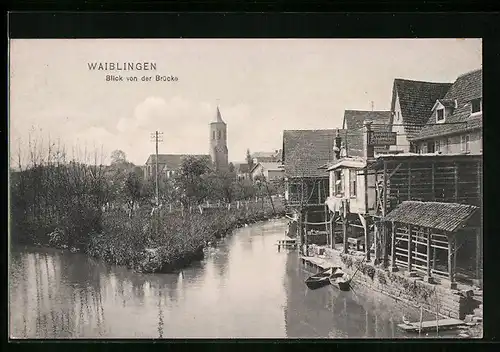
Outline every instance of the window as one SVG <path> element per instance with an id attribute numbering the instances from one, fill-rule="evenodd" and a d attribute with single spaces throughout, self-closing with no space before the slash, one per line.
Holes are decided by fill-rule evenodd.
<path id="1" fill-rule="evenodd" d="M 400 120 L 400 113 L 398 110 L 397 115 L 397 122 L 401 121 Z"/>
<path id="2" fill-rule="evenodd" d="M 461 138 L 461 151 L 464 152 L 468 153 L 470 150 L 470 135 L 462 135 Z"/>
<path id="3" fill-rule="evenodd" d="M 427 153 L 434 153 L 435 151 L 435 146 L 434 142 L 428 142 L 427 145 Z"/>
<path id="4" fill-rule="evenodd" d="M 471 101 L 471 112 L 472 114 L 481 112 L 482 110 L 482 100 L 480 99 L 475 99 Z"/>
<path id="5" fill-rule="evenodd" d="M 217 139 L 219 139 L 220 141 L 221 137 L 221 132 L 219 129 Z"/>
<path id="6" fill-rule="evenodd" d="M 335 186 L 334 191 L 335 189 L 335 195 L 341 195 L 342 193 L 342 176 L 341 171 L 335 171 L 334 176 L 335 174 Z"/>
<path id="7" fill-rule="evenodd" d="M 441 142 L 440 140 L 436 140 L 435 143 L 435 151 L 436 153 L 441 152 Z"/>
<path id="8" fill-rule="evenodd" d="M 213 131 L 213 140 L 217 139 L 216 138 L 216 133 L 217 132 Z"/>
<path id="9" fill-rule="evenodd" d="M 350 183 L 350 196 L 352 197 L 356 197 L 357 193 L 356 189 L 357 183 L 357 172 L 355 169 L 351 169 L 353 170 L 350 170 L 350 175 L 349 179 Z"/>
<path id="10" fill-rule="evenodd" d="M 441 122 L 445 120 L 444 111 L 444 109 L 443 108 L 436 110 L 436 118 L 437 122 Z"/>
<path id="11" fill-rule="evenodd" d="M 424 142 L 421 146 L 421 153 L 427 153 L 427 144 L 425 143 Z"/>

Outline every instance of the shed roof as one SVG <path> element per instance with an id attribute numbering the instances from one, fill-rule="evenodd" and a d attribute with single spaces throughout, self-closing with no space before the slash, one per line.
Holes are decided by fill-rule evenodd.
<path id="1" fill-rule="evenodd" d="M 431 202 L 411 201 L 404 201 L 385 217 L 385 220 L 398 222 L 450 232 L 454 232 L 464 225 L 467 220 L 474 214 L 478 207 L 471 205 L 452 203 Z"/>
<path id="2" fill-rule="evenodd" d="M 344 159 L 328 167 L 328 170 L 334 170 L 338 168 L 344 167 L 345 168 L 352 168 L 361 169 L 366 167 L 366 160 L 352 159 Z"/>

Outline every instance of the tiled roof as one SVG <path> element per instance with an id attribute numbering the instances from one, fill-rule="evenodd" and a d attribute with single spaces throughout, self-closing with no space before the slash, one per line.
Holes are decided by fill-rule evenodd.
<path id="1" fill-rule="evenodd" d="M 282 171 L 283 169 L 282 165 L 280 163 L 276 162 L 259 162 L 253 167 L 252 171 L 259 165 L 261 165 L 265 170 L 278 171 Z"/>
<path id="2" fill-rule="evenodd" d="M 260 159 L 265 158 L 270 159 L 278 157 L 277 156 L 277 152 L 255 152 L 251 154 L 252 158 L 258 158 L 256 159 L 262 158 Z"/>
<path id="3" fill-rule="evenodd" d="M 391 111 L 395 111 L 396 93 L 399 101 L 405 133 L 410 140 L 417 134 L 428 119 L 429 114 L 437 99 L 444 98 L 447 92 L 451 88 L 452 83 L 440 83 L 416 81 L 401 79 L 394 79 L 393 94 L 391 106 Z"/>
<path id="4" fill-rule="evenodd" d="M 249 171 L 249 165 L 246 163 L 241 163 L 239 164 L 235 164 L 235 169 L 237 173 L 248 173 Z"/>
<path id="5" fill-rule="evenodd" d="M 461 76 L 460 75 L 444 97 L 444 101 L 457 101 L 457 108 L 453 110 L 452 114 L 446 117 L 445 123 L 436 124 L 436 120 L 430 111 L 425 115 L 427 118 L 427 124 L 421 130 L 418 135 L 414 136 L 412 140 L 419 140 L 447 135 L 465 132 L 476 129 L 482 129 L 482 114 L 471 116 L 471 112 L 470 101 L 477 98 L 482 98 L 482 69 L 480 69 Z"/>
<path id="6" fill-rule="evenodd" d="M 327 171 L 319 168 L 332 161 L 334 157 L 333 149 L 337 129 L 326 129 L 324 130 L 285 130 L 283 133 L 283 160 L 285 171 L 285 175 L 289 177 L 323 177 L 328 175 Z M 347 152 L 349 156 L 358 156 L 362 155 L 362 133 L 343 130 L 338 130 L 341 138 L 346 144 Z"/>
<path id="7" fill-rule="evenodd" d="M 454 232 L 468 220 L 478 208 L 477 206 L 452 203 L 409 201 L 404 201 L 385 217 L 385 220 L 399 222 L 429 228 L 451 232 Z"/>
<path id="8" fill-rule="evenodd" d="M 439 99 L 436 101 L 439 101 L 444 107 L 451 108 L 455 108 L 455 100 L 453 99 Z"/>
<path id="9" fill-rule="evenodd" d="M 200 155 L 178 154 L 158 154 L 158 163 L 162 165 L 166 165 L 167 169 L 176 169 L 180 168 L 183 159 L 187 157 L 205 158 L 211 160 L 210 155 Z M 156 155 L 152 153 L 149 157 L 146 164 L 152 165 L 156 163 Z"/>
<path id="10" fill-rule="evenodd" d="M 364 128 L 364 121 L 371 121 L 373 124 L 373 130 L 380 131 L 390 131 L 390 125 L 391 111 L 369 111 L 349 110 L 345 110 L 344 114 L 343 127 L 344 129 L 353 130 L 358 130 Z"/>

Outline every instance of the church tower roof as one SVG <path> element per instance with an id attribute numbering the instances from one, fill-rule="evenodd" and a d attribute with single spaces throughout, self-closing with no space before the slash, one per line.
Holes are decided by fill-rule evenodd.
<path id="1" fill-rule="evenodd" d="M 216 117 L 216 121 L 213 122 L 217 123 L 221 123 L 225 124 L 225 123 L 222 118 L 220 111 L 219 106 L 217 106 Z"/>

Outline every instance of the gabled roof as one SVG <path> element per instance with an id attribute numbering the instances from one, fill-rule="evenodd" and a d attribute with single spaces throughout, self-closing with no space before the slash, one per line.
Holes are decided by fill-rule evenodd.
<path id="1" fill-rule="evenodd" d="M 327 170 L 319 168 L 334 160 L 333 148 L 337 129 L 325 129 L 323 130 L 285 130 L 283 133 L 283 161 L 286 177 L 324 177 L 328 175 Z M 362 134 L 358 131 L 339 130 L 339 134 L 346 146 L 348 156 L 362 156 Z"/>
<path id="2" fill-rule="evenodd" d="M 349 110 L 345 110 L 344 115 L 343 125 L 343 129 L 356 130 L 363 129 L 365 121 L 369 121 L 373 123 L 372 128 L 375 131 L 385 131 L 389 132 L 391 129 L 390 125 L 391 113 L 390 111 L 371 111 Z"/>
<path id="3" fill-rule="evenodd" d="M 250 156 L 253 158 L 257 158 L 257 159 L 261 158 L 266 159 L 272 159 L 277 157 L 277 153 L 275 152 L 255 152 Z"/>
<path id="4" fill-rule="evenodd" d="M 440 104 L 444 106 L 446 108 L 455 108 L 455 106 L 456 100 L 452 99 L 438 99 L 431 110 L 434 110 L 438 104 Z"/>
<path id="5" fill-rule="evenodd" d="M 479 208 L 471 205 L 452 203 L 431 202 L 411 201 L 404 201 L 385 217 L 385 220 L 399 222 L 429 228 L 441 230 L 449 232 L 453 232 L 459 229 L 474 213 Z"/>
<path id="6" fill-rule="evenodd" d="M 418 133 L 422 127 L 427 121 L 429 114 L 437 99 L 444 98 L 447 92 L 451 88 L 452 83 L 439 83 L 398 79 L 394 79 L 392 100 L 391 107 L 391 111 L 395 111 L 396 96 L 398 97 L 406 136 L 410 139 Z"/>
<path id="7" fill-rule="evenodd" d="M 259 165 L 262 166 L 263 169 L 271 171 L 283 171 L 283 167 L 281 163 L 275 162 L 258 162 L 258 163 L 254 165 L 251 171 L 253 172 Z"/>
<path id="8" fill-rule="evenodd" d="M 179 154 L 158 154 L 158 164 L 166 165 L 167 169 L 176 169 L 180 168 L 183 159 L 187 157 L 206 158 L 207 160 L 211 160 L 210 155 L 201 155 Z M 152 153 L 147 159 L 146 164 L 151 165 L 156 164 L 156 155 Z"/>
<path id="9" fill-rule="evenodd" d="M 447 118 L 444 123 L 436 124 L 434 116 L 431 112 L 427 112 L 427 124 L 421 130 L 418 135 L 414 136 L 411 140 L 419 140 L 447 135 L 465 132 L 482 128 L 482 114 L 475 115 L 471 116 L 471 112 L 470 101 L 477 98 L 482 98 L 482 68 L 460 76 L 455 82 L 444 97 L 443 101 L 457 101 L 457 106 Z"/>

